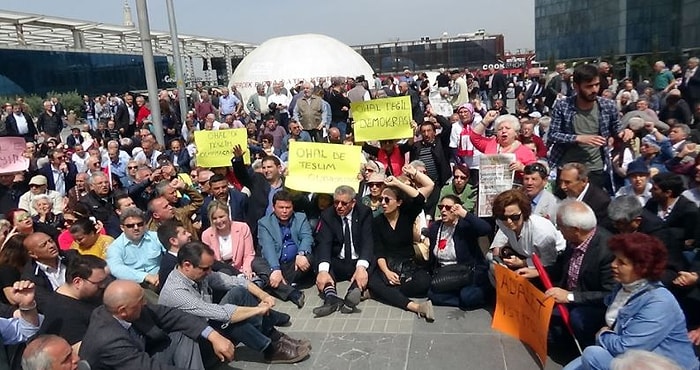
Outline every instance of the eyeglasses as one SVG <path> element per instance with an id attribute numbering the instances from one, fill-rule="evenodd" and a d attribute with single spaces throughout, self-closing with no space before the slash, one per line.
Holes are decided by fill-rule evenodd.
<path id="1" fill-rule="evenodd" d="M 138 169 L 138 166 L 128 166 L 127 169 Z"/>
<path id="2" fill-rule="evenodd" d="M 468 176 L 456 175 L 454 175 L 453 178 L 457 180 L 467 180 L 468 178 Z"/>
<path id="3" fill-rule="evenodd" d="M 108 282 L 108 278 L 106 278 L 98 282 L 93 281 L 89 279 L 83 279 L 99 287 L 100 288 L 104 288 L 106 287 Z"/>
<path id="4" fill-rule="evenodd" d="M 136 222 L 138 223 L 124 224 L 123 226 L 130 229 L 135 228 L 139 228 L 144 226 L 144 222 Z"/>
<path id="5" fill-rule="evenodd" d="M 509 220 L 513 222 L 516 222 L 521 219 L 522 213 L 518 213 L 520 214 L 506 215 L 497 215 L 496 218 L 502 221 L 505 221 L 509 219 Z"/>
<path id="6" fill-rule="evenodd" d="M 370 183 L 367 185 L 371 188 L 376 187 L 382 187 L 383 183 L 379 182 L 372 182 L 374 183 Z"/>
<path id="7" fill-rule="evenodd" d="M 42 185 L 34 184 L 30 184 L 30 188 L 34 188 L 44 186 Z"/>
<path id="8" fill-rule="evenodd" d="M 347 202 L 339 200 L 334 200 L 334 202 L 333 202 L 335 206 L 342 205 L 343 207 L 347 206 L 353 202 L 351 201 Z"/>
<path id="9" fill-rule="evenodd" d="M 65 219 L 64 217 L 64 222 L 69 225 L 71 225 L 75 223 L 76 221 L 76 219 Z"/>
<path id="10" fill-rule="evenodd" d="M 452 205 L 437 205 L 438 209 L 443 210 L 452 210 L 450 209 L 454 206 Z"/>
<path id="11" fill-rule="evenodd" d="M 392 202 L 391 201 L 394 199 L 387 197 L 384 197 L 380 198 L 380 200 L 382 203 L 388 204 Z"/>

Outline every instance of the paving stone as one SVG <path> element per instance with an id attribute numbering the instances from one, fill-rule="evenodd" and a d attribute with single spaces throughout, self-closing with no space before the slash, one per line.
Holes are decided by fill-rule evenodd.
<path id="1" fill-rule="evenodd" d="M 408 355 L 407 369 L 431 369 L 492 370 L 508 369 L 503 358 L 503 353 L 498 334 L 442 334 L 438 335 L 432 334 L 414 333 L 411 337 L 411 344 Z"/>

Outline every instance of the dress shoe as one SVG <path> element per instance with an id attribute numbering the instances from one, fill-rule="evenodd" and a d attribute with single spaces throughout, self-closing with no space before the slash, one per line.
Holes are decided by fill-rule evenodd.
<path id="1" fill-rule="evenodd" d="M 296 346 L 284 341 L 281 340 L 277 341 L 273 341 L 265 351 L 265 360 L 271 364 L 288 364 L 300 362 L 308 356 L 309 352 L 309 348 Z"/>
<path id="2" fill-rule="evenodd" d="M 299 295 L 295 298 L 290 298 L 289 300 L 293 303 L 300 309 L 304 307 L 305 303 L 305 295 L 303 291 L 299 291 Z"/>
<path id="3" fill-rule="evenodd" d="M 361 297 L 361 301 L 364 301 L 371 298 L 371 295 L 369 289 L 365 289 L 362 293 Z"/>
<path id="4" fill-rule="evenodd" d="M 358 288 L 353 288 L 349 290 L 345 296 L 344 301 L 345 305 L 353 309 L 360 303 L 362 294 L 361 290 Z"/>
<path id="5" fill-rule="evenodd" d="M 324 317 L 329 315 L 339 310 L 344 306 L 344 302 L 339 298 L 335 296 L 328 296 L 324 301 L 324 305 L 314 308 L 312 311 L 316 317 Z"/>
<path id="6" fill-rule="evenodd" d="M 420 317 L 424 318 L 428 322 L 432 322 L 435 320 L 433 306 L 430 300 L 428 300 L 424 302 L 419 304 L 418 312 L 417 312 Z"/>
<path id="7" fill-rule="evenodd" d="M 280 336 L 279 340 L 291 344 L 292 346 L 301 347 L 305 347 L 311 350 L 312 346 L 310 340 L 304 338 L 300 339 L 295 339 L 291 337 L 284 333 L 280 332 Z"/>
<path id="8" fill-rule="evenodd" d="M 288 314 L 274 310 L 270 310 L 270 315 L 275 324 L 272 325 L 279 327 L 286 327 L 291 326 L 291 318 Z"/>

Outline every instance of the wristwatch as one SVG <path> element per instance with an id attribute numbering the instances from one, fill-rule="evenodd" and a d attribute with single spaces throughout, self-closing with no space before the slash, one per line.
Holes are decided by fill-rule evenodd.
<path id="1" fill-rule="evenodd" d="M 567 300 L 570 302 L 574 302 L 574 294 L 572 293 L 568 293 L 567 296 Z"/>

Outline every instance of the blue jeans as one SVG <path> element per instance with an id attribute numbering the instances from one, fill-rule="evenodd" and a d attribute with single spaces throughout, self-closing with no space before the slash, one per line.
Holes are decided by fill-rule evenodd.
<path id="1" fill-rule="evenodd" d="M 610 369 L 611 361 L 613 360 L 613 356 L 605 349 L 599 346 L 590 346 L 584 349 L 582 356 L 575 359 L 564 367 L 563 370 L 605 370 Z"/>
<path id="2" fill-rule="evenodd" d="M 570 315 L 570 322 L 573 330 L 582 347 L 595 344 L 595 335 L 605 323 L 604 319 L 606 310 L 605 306 L 597 306 L 569 304 L 568 308 Z M 552 313 L 552 320 L 550 323 L 550 340 L 555 343 L 568 343 L 573 344 L 573 340 L 570 335 L 563 322 L 558 308 L 555 307 Z"/>
<path id="3" fill-rule="evenodd" d="M 98 123 L 97 119 L 93 118 L 87 118 L 88 126 L 89 124 L 90 129 L 95 130 L 99 129 L 98 128 Z"/>
<path id="4" fill-rule="evenodd" d="M 342 141 L 343 139 L 344 141 L 347 130 L 347 122 L 345 121 L 341 121 L 337 122 L 332 122 L 330 125 L 331 128 L 336 127 L 340 132 L 340 137 Z"/>
<path id="5" fill-rule="evenodd" d="M 272 342 L 268 335 L 272 332 L 274 323 L 272 315 L 265 316 L 255 316 L 237 323 L 212 323 L 214 328 L 221 332 L 224 336 L 235 342 L 242 342 L 248 347 L 256 351 L 262 352 Z M 221 300 L 219 304 L 232 304 L 243 307 L 254 307 L 258 305 L 258 301 L 246 288 L 240 287 L 232 287 Z"/>

